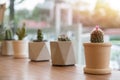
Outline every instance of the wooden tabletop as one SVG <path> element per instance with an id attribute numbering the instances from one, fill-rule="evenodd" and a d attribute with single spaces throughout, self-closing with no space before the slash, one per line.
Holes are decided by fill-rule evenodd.
<path id="1" fill-rule="evenodd" d="M 56 66 L 52 66 L 50 62 L 32 62 L 28 59 L 15 59 L 12 57 L 10 57 L 0 56 L 0 80 L 120 80 L 120 72 L 118 71 L 112 71 L 112 74 L 104 75 L 95 75 L 85 74 L 83 73 L 83 69 L 81 67 L 77 66 L 68 66 L 64 67 Z"/>

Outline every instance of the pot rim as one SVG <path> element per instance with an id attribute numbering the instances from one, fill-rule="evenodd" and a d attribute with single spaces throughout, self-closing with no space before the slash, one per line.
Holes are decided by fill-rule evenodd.
<path id="1" fill-rule="evenodd" d="M 49 41 L 52 42 L 73 42 L 71 41 Z"/>
<path id="2" fill-rule="evenodd" d="M 108 46 L 112 46 L 112 44 L 110 43 L 83 43 L 84 46 L 104 46 L 104 47 Z"/>

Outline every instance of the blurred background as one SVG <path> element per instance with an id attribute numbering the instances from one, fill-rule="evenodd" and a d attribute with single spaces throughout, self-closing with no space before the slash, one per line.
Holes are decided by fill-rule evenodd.
<path id="1" fill-rule="evenodd" d="M 36 30 L 39 28 L 43 30 L 44 35 L 44 39 L 48 40 L 49 42 L 52 41 L 57 40 L 58 35 L 63 34 L 67 34 L 73 42 L 76 55 L 77 64 L 85 66 L 84 65 L 84 52 L 82 44 L 85 42 L 89 42 L 89 37 L 90 33 L 95 26 L 99 25 L 102 30 L 104 31 L 105 35 L 105 40 L 106 42 L 110 42 L 114 45 L 112 45 L 111 56 L 111 68 L 116 70 L 120 70 L 120 22 L 120 7 L 119 5 L 120 1 L 118 0 L 0 0 L 0 6 L 1 4 L 0 11 L 0 38 L 2 41 L 2 34 L 4 31 L 4 27 L 10 27 L 13 31 L 15 33 L 17 27 L 21 27 L 21 26 L 25 21 L 27 30 L 28 36 L 27 34 L 26 40 L 32 40 L 36 38 Z M 4 14 L 1 12 L 5 11 Z"/>

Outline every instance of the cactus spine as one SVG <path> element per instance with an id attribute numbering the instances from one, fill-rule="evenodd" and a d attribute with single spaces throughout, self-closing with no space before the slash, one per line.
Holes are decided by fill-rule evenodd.
<path id="1" fill-rule="evenodd" d="M 11 29 L 7 29 L 5 32 L 5 40 L 13 40 L 13 33 Z"/>
<path id="2" fill-rule="evenodd" d="M 100 26 L 96 26 L 95 30 L 93 30 L 91 34 L 91 39 L 89 40 L 93 43 L 103 43 L 104 41 L 104 35 L 103 31 L 98 27 Z"/>
<path id="3" fill-rule="evenodd" d="M 24 38 L 25 36 L 26 38 L 26 32 L 25 23 L 22 24 L 24 25 L 20 28 L 18 28 L 16 33 L 18 37 L 19 40 L 23 40 Z"/>
<path id="4" fill-rule="evenodd" d="M 37 41 L 43 41 L 43 37 L 42 30 L 40 29 L 38 29 L 37 34 Z"/>

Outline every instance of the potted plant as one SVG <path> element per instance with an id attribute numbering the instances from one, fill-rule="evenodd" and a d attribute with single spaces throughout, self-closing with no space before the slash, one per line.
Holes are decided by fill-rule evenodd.
<path id="1" fill-rule="evenodd" d="M 13 33 L 11 29 L 6 29 L 5 32 L 5 38 L 3 42 L 2 40 L 2 55 L 10 56 L 13 55 L 13 48 L 12 44 L 13 38 Z"/>
<path id="2" fill-rule="evenodd" d="M 92 42 L 90 43 L 83 43 L 84 47 L 85 54 L 86 68 L 85 66 L 84 71 L 85 73 L 96 74 L 106 74 L 111 73 L 111 70 L 109 66 L 110 61 L 110 57 L 111 43 L 104 42 L 104 35 L 103 31 L 98 27 L 100 26 L 96 26 L 96 28 L 92 31 L 90 41 Z"/>
<path id="3" fill-rule="evenodd" d="M 16 34 L 18 36 L 18 40 L 13 41 L 13 46 L 14 54 L 14 58 L 19 58 L 17 59 L 22 58 L 27 58 L 28 56 L 28 42 L 23 40 L 26 36 L 26 32 L 25 23 L 23 23 L 23 26 L 18 28 Z"/>
<path id="4" fill-rule="evenodd" d="M 29 59 L 31 59 L 33 61 L 46 61 L 50 60 L 50 56 L 49 51 L 47 47 L 46 42 L 47 41 L 43 40 L 43 36 L 42 31 L 43 30 L 39 29 L 37 31 L 37 40 L 32 41 L 34 42 L 29 42 Z"/>
<path id="5" fill-rule="evenodd" d="M 52 65 L 74 65 L 75 63 L 75 56 L 72 42 L 70 40 L 66 35 L 61 35 L 58 37 L 58 41 L 54 41 L 50 42 L 51 53 Z"/>

